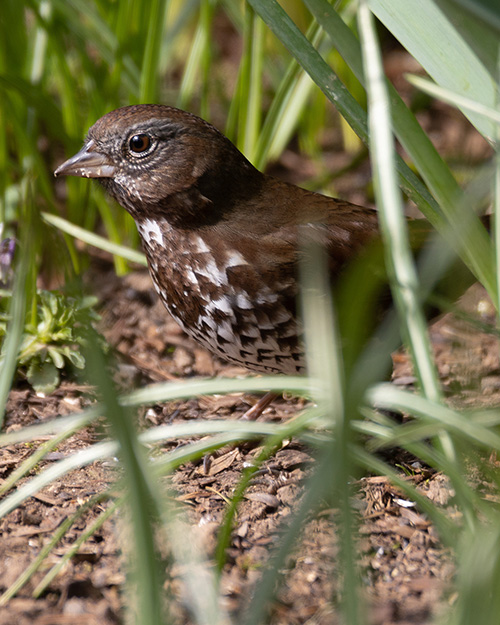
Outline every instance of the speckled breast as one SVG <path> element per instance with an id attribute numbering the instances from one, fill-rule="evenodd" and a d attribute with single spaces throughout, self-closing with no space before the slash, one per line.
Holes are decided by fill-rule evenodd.
<path id="1" fill-rule="evenodd" d="M 167 223 L 145 219 L 137 225 L 143 242 L 155 288 L 169 312 L 189 335 L 220 357 L 258 372 L 295 374 L 304 372 L 303 352 L 300 339 L 300 329 L 296 319 L 294 297 L 289 284 L 268 286 L 239 252 L 232 250 L 219 251 L 217 258 L 201 236 L 190 232 L 184 233 L 171 229 Z"/>

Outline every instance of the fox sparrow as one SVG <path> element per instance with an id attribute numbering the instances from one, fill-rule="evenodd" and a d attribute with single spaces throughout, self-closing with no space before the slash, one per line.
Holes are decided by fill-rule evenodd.
<path id="1" fill-rule="evenodd" d="M 304 372 L 304 363 L 300 322 L 296 315 L 297 271 L 303 243 L 318 242 L 326 247 L 333 281 L 350 260 L 378 234 L 376 211 L 309 191 L 268 176 L 255 169 L 230 141 L 209 123 L 187 112 L 161 105 L 138 105 L 121 108 L 105 115 L 90 128 L 84 147 L 73 157 L 58 167 L 54 174 L 97 178 L 109 194 L 133 216 L 142 239 L 154 285 L 169 312 L 188 334 L 218 356 L 258 372 L 295 374 Z"/>

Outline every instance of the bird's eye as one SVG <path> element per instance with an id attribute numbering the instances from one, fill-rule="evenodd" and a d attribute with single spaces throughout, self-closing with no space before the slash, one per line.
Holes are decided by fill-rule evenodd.
<path id="1" fill-rule="evenodd" d="M 133 136 L 129 140 L 129 145 L 130 149 L 133 153 L 140 154 L 146 152 L 150 147 L 152 142 L 150 136 L 146 134 L 138 134 Z"/>

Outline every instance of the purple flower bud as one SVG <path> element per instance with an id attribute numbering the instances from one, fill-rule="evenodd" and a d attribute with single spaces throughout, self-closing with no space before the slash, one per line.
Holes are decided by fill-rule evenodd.
<path id="1" fill-rule="evenodd" d="M 5 238 L 0 243 L 0 288 L 4 288 L 9 285 L 12 275 L 12 264 L 15 250 L 16 242 L 15 238 Z"/>

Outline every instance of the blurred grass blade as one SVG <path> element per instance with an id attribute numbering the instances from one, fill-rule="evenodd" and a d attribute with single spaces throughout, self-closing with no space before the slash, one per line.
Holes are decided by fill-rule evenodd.
<path id="1" fill-rule="evenodd" d="M 480 19 L 490 27 L 493 27 L 500 32 L 500 6 L 496 0 L 453 0 L 454 3 L 460 5 Z"/>
<path id="2" fill-rule="evenodd" d="M 0 597 L 0 607 L 4 607 L 29 581 L 49 555 L 59 541 L 70 529 L 74 519 L 70 517 L 66 517 L 51 536 L 48 542 L 43 545 L 37 555 L 9 587 L 4 591 Z"/>
<path id="3" fill-rule="evenodd" d="M 331 100 L 364 142 L 367 140 L 366 114 L 317 51 L 304 36 L 281 7 L 275 0 L 249 0 L 249 2 L 279 39 L 286 46 L 325 94 Z"/>
<path id="4" fill-rule="evenodd" d="M 180 574 L 185 586 L 185 592 L 190 613 L 194 616 L 194 622 L 198 625 L 231 625 L 231 621 L 222 601 L 220 601 L 220 591 L 219 578 L 215 573 L 212 561 L 207 558 L 205 542 L 200 534 L 196 533 L 187 518 L 183 519 L 177 510 L 175 516 L 170 510 L 166 509 L 163 514 L 164 529 L 169 538 L 176 562 L 181 572 Z M 190 540 L 185 540 L 188 535 Z"/>
<path id="5" fill-rule="evenodd" d="M 41 581 L 37 584 L 32 593 L 34 598 L 38 598 L 45 593 L 48 587 L 70 560 L 75 556 L 86 541 L 92 538 L 103 525 L 124 503 L 124 496 L 116 501 L 109 503 L 107 508 L 92 522 L 86 528 L 59 559 L 57 563 L 46 573 Z M 105 493 L 94 496 L 92 499 L 86 501 L 77 511 L 70 520 L 73 524 L 75 520 L 82 516 L 91 507 L 102 500 L 108 498 Z"/>
<path id="6" fill-rule="evenodd" d="M 245 4 L 245 9 L 243 27 L 243 51 L 238 73 L 235 95 L 232 101 L 226 126 L 226 131 L 233 139 L 237 146 L 254 165 L 261 127 L 262 105 L 262 88 L 264 64 L 264 55 L 265 25 L 249 4 Z"/>
<path id="7" fill-rule="evenodd" d="M 476 531 L 464 533 L 457 550 L 458 560 L 457 601 L 449 621 L 450 625 L 496 625 L 500 611 L 500 594 L 498 590 L 500 583 L 500 531 L 497 515 L 489 514 Z"/>
<path id="8" fill-rule="evenodd" d="M 118 41 L 109 23 L 100 15 L 96 5 L 86 0 L 72 0 L 71 4 L 64 0 L 51 0 L 54 10 L 61 21 L 55 20 L 49 22 L 43 19 L 38 10 L 39 1 L 35 0 L 28 0 L 27 3 L 34 12 L 40 22 L 48 32 L 50 45 L 62 43 L 60 31 L 61 23 L 69 24 L 73 38 L 77 45 L 84 44 L 91 40 L 97 55 L 112 67 L 118 46 Z M 122 79 L 127 88 L 132 91 L 138 87 L 140 75 L 138 69 L 127 55 L 124 59 Z M 62 64 L 57 69 L 61 70 Z M 85 16 L 84 21 L 81 16 Z"/>
<path id="9" fill-rule="evenodd" d="M 488 290 L 491 296 L 495 297 L 495 278 L 492 268 L 492 249 L 487 233 L 473 214 L 470 206 L 464 201 L 462 192 L 451 172 L 414 116 L 397 92 L 393 85 L 387 81 L 393 115 L 393 121 L 395 134 L 412 160 L 439 204 L 439 208 L 435 205 L 430 205 L 430 211 L 414 197 L 408 196 L 418 204 L 425 216 L 460 253 L 473 272 Z M 325 0 L 304 0 L 308 7 L 328 34 L 344 59 L 360 82 L 365 84 L 361 52 L 359 41 L 330 4 Z M 413 11 L 412 16 L 416 21 L 420 20 L 420 14 Z"/>
<path id="10" fill-rule="evenodd" d="M 43 471 L 21 485 L 12 493 L 0 501 L 0 518 L 1 518 L 16 508 L 24 501 L 28 498 L 36 494 L 41 489 L 73 470 L 92 463 L 97 460 L 115 456 L 118 451 L 118 445 L 114 442 L 103 442 L 94 445 L 81 451 L 74 453 L 60 461 L 53 464 Z"/>
<path id="11" fill-rule="evenodd" d="M 70 436 L 75 433 L 76 428 L 70 428 L 60 433 L 44 443 L 33 453 L 29 456 L 14 469 L 6 479 L 4 479 L 0 485 L 0 498 L 17 485 L 21 479 L 31 471 L 43 460 L 46 455 Z"/>
<path id="12" fill-rule="evenodd" d="M 434 421 L 442 425 L 445 429 L 480 445 L 486 450 L 491 449 L 500 452 L 500 435 L 470 418 L 436 401 L 397 388 L 390 384 L 380 384 L 369 389 L 367 393 L 367 400 L 371 405 L 388 410 L 400 410 L 411 414 L 426 421 Z"/>
<path id="13" fill-rule="evenodd" d="M 496 307 L 497 311 L 497 328 L 500 315 L 500 148 L 500 126 L 497 126 L 496 139 L 495 170 L 494 177 L 493 200 L 493 230 L 495 246 L 494 246 L 496 255 L 495 260 L 497 283 L 497 303 Z M 498 70 L 499 74 L 499 83 L 500 81 L 500 53 L 499 56 L 499 66 Z M 500 102 L 500 94 L 499 96 L 499 104 Z"/>
<path id="14" fill-rule="evenodd" d="M 31 183 L 33 177 L 29 169 L 25 173 L 20 185 L 21 191 L 18 200 L 21 207 L 19 211 L 23 221 L 23 228 L 20 232 L 20 238 L 16 243 L 16 248 L 14 255 L 16 262 L 14 277 L 14 285 L 8 313 L 8 319 L 5 337 L 0 347 L 0 430 L 3 424 L 9 393 L 16 370 L 18 357 L 26 320 L 26 315 L 31 309 L 31 317 L 36 317 L 36 280 L 38 269 L 36 256 L 37 252 L 37 246 L 33 191 Z"/>
<path id="15" fill-rule="evenodd" d="M 202 85 L 200 112 L 201 117 L 209 117 L 209 110 L 207 98 L 208 94 L 208 74 L 212 65 L 211 52 L 212 43 L 211 30 L 216 3 L 212 0 L 200 0 L 199 19 L 187 61 L 185 66 L 177 100 L 177 106 L 182 109 L 186 109 L 189 105 L 193 97 L 198 91 L 198 85 Z"/>
<path id="16" fill-rule="evenodd" d="M 162 625 L 168 619 L 165 614 L 165 607 L 162 595 L 163 579 L 154 539 L 154 521 L 158 518 L 159 508 L 156 499 L 161 492 L 149 468 L 145 452 L 138 440 L 130 413 L 121 406 L 111 380 L 107 372 L 103 355 L 96 341 L 89 334 L 89 346 L 86 355 L 88 378 L 96 387 L 101 397 L 106 417 L 119 444 L 119 455 L 123 469 L 128 498 L 134 544 L 129 557 L 133 557 L 133 561 L 129 563 L 132 574 L 128 582 L 130 591 L 133 589 L 133 600 L 128 606 L 136 615 L 135 620 L 138 625 L 143 622 L 153 625 Z"/>
<path id="17" fill-rule="evenodd" d="M 452 520 L 448 514 L 433 503 L 430 499 L 417 489 L 408 481 L 406 477 L 375 455 L 368 452 L 360 446 L 352 446 L 349 451 L 358 464 L 365 467 L 375 474 L 387 476 L 391 483 L 397 486 L 425 512 L 435 525 L 444 543 L 451 547 L 455 545 L 459 531 L 456 523 Z"/>
<path id="18" fill-rule="evenodd" d="M 249 64 L 247 79 L 244 85 L 244 92 L 241 97 L 241 101 L 245 102 L 245 106 L 241 107 L 240 118 L 240 127 L 243 131 L 243 139 L 242 144 L 244 153 L 248 155 L 249 161 L 254 162 L 261 124 L 261 114 L 263 81 L 265 25 L 258 15 L 248 6 L 247 9 L 249 34 L 248 38 L 249 46 L 247 53 Z"/>
<path id="19" fill-rule="evenodd" d="M 288 555 L 294 548 L 307 517 L 315 512 L 323 498 L 332 498 L 334 492 L 342 501 L 342 528 L 343 546 L 342 551 L 343 589 L 342 593 L 344 608 L 347 604 L 356 605 L 356 609 L 345 609 L 349 619 L 345 622 L 356 623 L 355 614 L 360 604 L 356 601 L 356 583 L 354 582 L 353 565 L 346 548 L 352 541 L 353 524 L 349 523 L 349 515 L 343 504 L 350 506 L 349 498 L 341 495 L 349 486 L 345 476 L 350 473 L 350 464 L 340 451 L 345 445 L 341 433 L 350 429 L 344 413 L 343 394 L 343 372 L 341 352 L 335 329 L 336 325 L 332 308 L 330 290 L 327 275 L 324 250 L 315 244 L 305 246 L 301 271 L 301 303 L 305 326 L 309 375 L 316 381 L 314 385 L 320 389 L 314 395 L 320 413 L 324 414 L 335 433 L 335 443 L 331 442 L 322 452 L 313 475 L 307 482 L 301 506 L 283 533 L 279 544 L 256 587 L 252 601 L 247 611 L 244 625 L 253 625 L 267 621 L 271 600 L 276 592 Z M 253 475 L 249 472 L 239 487 L 244 489 Z M 269 450 L 264 449 L 258 460 L 263 460 Z M 258 461 L 254 468 L 259 466 Z"/>
<path id="20" fill-rule="evenodd" d="M 325 441 L 326 434 L 309 434 L 305 428 L 312 420 L 313 424 L 317 419 L 303 416 L 308 413 L 304 413 L 299 417 L 292 419 L 282 426 L 257 422 L 218 420 L 207 422 L 196 421 L 184 424 L 153 427 L 142 434 L 140 438 L 144 445 L 178 437 L 203 436 L 221 432 L 237 436 L 274 436 L 283 431 L 285 436 L 299 436 L 313 446 Z M 23 442 L 29 442 L 43 437 L 60 435 L 69 436 L 79 429 L 86 426 L 101 417 L 102 410 L 98 404 L 76 415 L 65 417 L 60 417 L 48 423 L 42 423 L 4 434 L 0 434 L 0 446 L 5 446 Z M 100 457 L 105 457 L 110 449 L 104 448 Z M 84 453 L 82 463 L 82 467 L 87 461 Z M 124 399 L 120 398 L 122 404 L 128 404 Z"/>
<path id="21" fill-rule="evenodd" d="M 451 105 L 456 107 L 474 112 L 488 118 L 498 124 L 500 124 L 500 112 L 481 103 L 464 96 L 456 92 L 436 84 L 420 76 L 414 75 L 406 75 L 406 79 L 417 88 L 426 93 Z"/>
<path id="22" fill-rule="evenodd" d="M 139 436 L 141 444 L 147 445 L 170 439 L 176 439 L 195 436 L 216 435 L 209 438 L 191 443 L 166 454 L 152 465 L 154 475 L 167 473 L 180 464 L 200 458 L 205 454 L 224 445 L 233 444 L 241 440 L 250 440 L 257 437 L 270 436 L 283 439 L 298 436 L 306 443 L 316 447 L 323 444 L 329 439 L 315 434 L 309 434 L 303 429 L 308 425 L 307 420 L 298 418 L 281 425 L 235 421 L 197 422 L 158 427 L 148 430 Z M 120 450 L 117 441 L 108 441 L 95 444 L 58 461 L 27 481 L 15 491 L 0 501 L 0 518 L 12 511 L 24 501 L 44 487 L 73 470 L 103 459 L 116 456 Z M 23 432 L 2 435 L 2 440 L 17 442 L 31 440 L 36 427 L 32 426 L 30 435 L 23 436 Z M 93 407 L 80 414 L 79 418 L 85 419 L 84 424 L 88 423 L 89 418 L 102 414 L 102 408 L 99 412 Z M 46 431 L 42 428 L 47 424 L 41 424 L 37 430 Z M 68 425 L 68 419 L 62 419 Z"/>
<path id="23" fill-rule="evenodd" d="M 328 478 L 331 474 L 330 455 L 324 452 L 322 458 L 318 459 L 314 474 L 307 482 L 307 486 L 297 511 L 286 520 L 286 530 L 280 536 L 280 540 L 275 551 L 267 562 L 242 621 L 240 625 L 258 625 L 269 622 L 268 614 L 271 602 L 283 573 L 287 560 L 294 551 L 298 537 L 303 528 L 306 521 L 317 508 L 321 500 L 330 493 L 331 485 Z"/>
<path id="24" fill-rule="evenodd" d="M 86 243 L 111 254 L 119 256 L 125 259 L 143 266 L 147 266 L 147 262 L 144 254 L 113 242 L 72 223 L 60 216 L 44 212 L 41 217 L 48 223 L 62 231 Z"/>
<path id="25" fill-rule="evenodd" d="M 427 331 L 427 324 L 418 298 L 419 286 L 410 248 L 408 229 L 395 174 L 395 163 L 389 101 L 384 81 L 381 57 L 375 34 L 373 19 L 366 3 L 362 2 L 359 9 L 359 26 L 367 80 L 367 89 L 369 105 L 369 122 L 375 187 L 382 237 L 384 241 L 391 289 L 401 318 L 405 324 L 405 333 L 412 353 L 417 375 L 424 394 L 435 401 L 441 395 L 431 354 L 431 349 Z"/>
<path id="26" fill-rule="evenodd" d="M 420 429 L 420 435 L 425 436 L 425 426 L 418 422 L 403 425 L 381 426 L 371 426 L 365 422 L 356 422 L 356 430 L 376 436 L 374 440 L 370 441 L 366 451 L 360 445 L 356 452 L 366 457 L 362 465 L 371 471 L 377 464 L 382 468 L 385 463 L 379 464 L 377 457 L 376 450 L 380 449 L 380 443 L 384 443 L 381 448 L 389 448 L 401 441 L 403 448 L 416 458 L 446 475 L 455 489 L 455 496 L 468 527 L 471 529 L 477 526 L 478 513 L 486 513 L 489 505 L 475 489 L 464 478 L 464 467 L 453 458 L 449 459 L 435 447 L 431 446 L 422 438 L 416 440 L 411 438 L 411 432 Z M 446 514 L 436 509 L 434 503 L 421 494 L 420 497 L 411 495 L 435 522 L 436 518 L 442 540 L 450 545 L 449 535 L 440 531 L 443 526 L 442 518 Z M 382 473 L 394 479 L 394 471 L 388 466 Z M 436 436 L 440 434 L 435 427 L 431 435 Z M 382 415 L 375 413 L 376 417 L 380 422 Z M 394 482 L 400 486 L 401 481 L 400 477 Z M 406 430 L 410 433 L 409 437 L 405 440 Z"/>
<path id="27" fill-rule="evenodd" d="M 49 541 L 42 547 L 36 557 L 14 582 L 10 585 L 0 597 L 0 607 L 7 605 L 8 601 L 18 593 L 30 580 L 33 576 L 40 568 L 59 542 L 63 539 L 74 524 L 79 519 L 94 505 L 107 498 L 106 494 L 99 494 L 86 501 L 77 509 L 75 513 L 64 519 L 51 536 Z M 82 533 L 80 537 L 76 542 L 77 547 L 83 543 L 84 537 L 89 538 L 96 530 L 115 510 L 116 506 L 110 505 L 108 509 L 99 517 L 97 521 L 91 525 L 91 532 L 88 530 Z M 60 562 L 49 573 L 55 572 L 50 578 L 51 580 L 57 572 L 69 558 L 71 554 L 76 553 L 75 544 L 62 558 Z M 38 597 L 40 585 L 39 583 L 33 592 L 33 597 Z M 49 577 L 46 574 L 44 581 Z"/>
<path id="28" fill-rule="evenodd" d="M 114 249 L 124 249 L 119 242 L 123 235 L 123 225 L 120 229 L 120 222 L 116 218 L 116 212 L 100 190 L 96 188 L 91 188 L 90 193 L 90 197 L 95 199 L 95 203 L 97 207 L 108 236 L 110 245 L 109 250 L 114 246 Z M 113 253 L 113 261 L 117 275 L 121 276 L 126 274 L 128 270 L 127 264 L 121 254 Z"/>
<path id="29" fill-rule="evenodd" d="M 302 315 L 305 331 L 306 357 L 308 375 L 315 381 L 320 390 L 313 398 L 319 409 L 324 411 L 332 427 L 340 424 L 344 416 L 344 389 L 343 368 L 341 344 L 333 308 L 327 265 L 326 251 L 316 243 L 303 242 L 303 258 L 300 269 L 301 289 L 301 303 Z"/>
<path id="30" fill-rule="evenodd" d="M 390 285 L 410 349 L 414 366 L 422 391 L 431 401 L 441 402 L 441 392 L 433 359 L 426 321 L 420 304 L 418 279 L 411 255 L 406 221 L 397 187 L 394 168 L 393 145 L 388 98 L 383 78 L 382 60 L 377 43 L 373 18 L 366 2 L 361 2 L 358 15 L 359 26 L 367 77 L 370 129 L 373 145 L 373 164 L 375 176 L 375 191 L 378 198 L 381 232 L 386 248 Z M 457 498 L 461 500 L 463 513 L 470 527 L 475 525 L 476 519 L 468 496 L 462 484 L 462 475 L 455 469 L 450 476 L 457 492 Z M 454 465 L 460 468 L 460 461 L 452 437 L 444 430 L 439 435 L 438 439 L 447 461 L 453 469 Z"/>
<path id="31" fill-rule="evenodd" d="M 261 450 L 253 460 L 250 466 L 245 467 L 236 488 L 233 491 L 224 514 L 224 518 L 218 533 L 215 557 L 217 568 L 221 575 L 227 562 L 227 550 L 230 549 L 233 530 L 239 507 L 242 502 L 247 488 L 251 485 L 252 481 L 260 472 L 264 462 L 267 460 L 276 452 L 283 440 L 282 436 L 277 435 L 266 438 L 267 439 Z"/>
<path id="32" fill-rule="evenodd" d="M 17 266 L 13 292 L 9 313 L 10 321 L 9 319 L 5 338 L 1 346 L 0 355 L 0 429 L 2 428 L 4 420 L 7 402 L 12 383 L 17 366 L 17 357 L 22 338 L 26 314 L 26 307 L 27 303 L 26 292 L 26 279 L 30 262 L 29 254 L 22 254 Z"/>
<path id="33" fill-rule="evenodd" d="M 122 398 L 123 405 L 151 404 L 175 398 L 180 398 L 206 394 L 221 393 L 262 391 L 266 390 L 287 391 L 299 394 L 314 395 L 318 390 L 313 379 L 297 376 L 283 376 L 278 375 L 255 378 L 247 378 L 243 380 L 233 379 L 197 380 L 186 383 L 158 383 L 133 391 Z"/>
<path id="34" fill-rule="evenodd" d="M 69 430 L 75 432 L 100 417 L 100 412 L 96 406 L 92 406 L 78 414 L 62 417 L 46 422 L 39 423 L 25 427 L 20 430 L 4 433 L 0 433 L 0 447 L 11 445 L 21 442 L 27 442 L 47 436 L 54 436 Z"/>
<path id="35" fill-rule="evenodd" d="M 367 143 L 366 114 L 315 49 L 302 34 L 275 0 L 248 0 L 268 25 L 300 63 L 348 122 L 362 140 Z M 402 179 L 402 185 L 409 198 L 416 202 L 420 209 L 433 225 L 437 227 L 444 236 L 448 236 L 460 250 L 471 269 L 486 287 L 495 300 L 496 282 L 492 269 L 492 249 L 486 233 L 477 219 L 472 214 L 467 220 L 467 228 L 449 231 L 441 209 L 423 185 L 397 154 L 396 159 L 397 169 Z M 438 196 L 449 222 L 454 225 L 456 218 L 454 210 L 460 196 L 460 191 L 449 171 L 444 185 L 435 175 L 433 168 L 427 167 L 428 173 L 442 193 Z M 424 149 L 418 164 L 425 162 L 429 141 L 421 141 L 422 135 L 417 123 L 413 122 L 405 147 L 415 138 L 420 141 L 419 149 Z M 349 49 L 353 53 L 353 43 L 348 41 Z"/>
<path id="36" fill-rule="evenodd" d="M 140 77 L 139 102 L 144 103 L 156 103 L 158 100 L 159 86 L 160 82 L 159 75 L 160 54 L 163 31 L 165 26 L 165 19 L 167 4 L 167 0 L 150 0 L 147 13 L 148 21 L 147 35 L 145 39 L 145 46 Z"/>
<path id="37" fill-rule="evenodd" d="M 309 379 L 300 377 L 294 378 L 290 376 L 285 377 L 274 376 L 262 378 L 201 380 L 195 380 L 184 383 L 162 383 L 150 385 L 119 397 L 120 404 L 127 407 L 132 407 L 191 397 L 199 395 L 270 390 L 282 391 L 287 390 L 295 394 L 309 396 L 320 393 L 319 387 L 314 387 Z M 44 436 L 55 435 L 70 430 L 75 431 L 102 416 L 99 405 L 90 407 L 78 414 L 26 427 L 21 430 L 0 434 L 0 446 L 12 445 L 21 442 L 27 442 Z M 234 422 L 217 422 L 214 430 L 208 421 L 186 424 L 178 431 L 176 426 L 169 426 L 174 436 L 202 435 L 216 431 L 234 431 Z M 263 434 L 275 434 L 274 426 L 262 423 L 246 423 L 238 420 L 236 429 Z M 295 435 L 310 419 L 302 416 L 289 421 L 288 425 Z M 153 429 L 147 432 L 157 432 L 162 430 Z M 153 440 L 148 438 L 148 443 Z"/>
<path id="38" fill-rule="evenodd" d="M 417 15 L 413 0 L 370 0 L 370 7 L 377 17 L 425 69 L 437 84 L 492 108 L 496 106 L 496 65 L 498 46 L 498 36 L 476 20 L 450 0 L 419 0 Z M 463 112 L 485 137 L 494 138 L 495 128 L 491 121 L 482 115 L 464 109 Z M 436 41 L 439 43 L 440 54 L 436 54 Z"/>
<path id="39" fill-rule="evenodd" d="M 277 89 L 259 134 L 254 161 L 254 165 L 259 169 L 264 169 L 269 160 L 277 159 L 282 153 L 289 141 L 298 122 L 298 117 L 304 109 L 305 104 L 315 84 L 310 77 L 302 68 L 294 57 L 288 67 Z M 305 35 L 314 47 L 318 46 L 324 37 L 318 24 L 314 20 Z"/>
<path id="40" fill-rule="evenodd" d="M 318 86 L 332 102 L 363 142 L 368 143 L 368 130 L 365 112 L 348 91 L 336 75 L 275 0 L 248 0 L 269 27 L 297 60 Z M 398 157 L 397 162 L 398 170 L 402 177 L 405 192 L 416 202 L 424 214 L 432 216 L 439 213 L 439 207 L 428 191 L 402 159 Z"/>
<path id="41" fill-rule="evenodd" d="M 340 538 L 339 567 L 343 573 L 337 580 L 340 586 L 341 608 L 345 622 L 354 625 L 360 622 L 360 602 L 355 542 L 357 525 L 351 507 L 350 478 L 357 472 L 348 451 L 353 434 L 350 419 L 359 406 L 346 405 L 345 380 L 342 343 L 332 299 L 326 249 L 314 243 L 305 247 L 300 269 L 302 314 L 305 330 L 305 338 L 308 375 L 318 382 L 322 392 L 314 397 L 319 410 L 323 411 L 334 435 L 326 455 L 331 463 L 326 470 L 330 472 L 329 487 L 325 494 L 335 500 L 339 509 L 338 530 Z"/>

